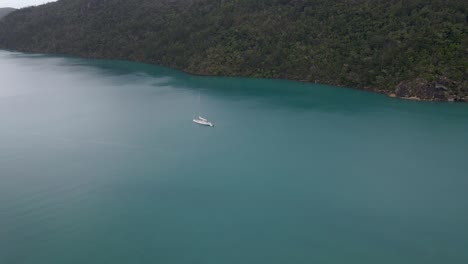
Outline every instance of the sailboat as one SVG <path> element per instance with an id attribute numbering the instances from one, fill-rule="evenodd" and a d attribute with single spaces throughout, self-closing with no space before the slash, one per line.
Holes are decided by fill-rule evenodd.
<path id="1" fill-rule="evenodd" d="M 201 125 L 207 126 L 214 127 L 213 123 L 212 123 L 205 119 L 201 117 L 199 117 L 194 119 L 193 118 L 193 122 L 194 122 Z"/>
<path id="2" fill-rule="evenodd" d="M 199 114 L 198 118 L 193 119 L 193 122 L 204 126 L 214 127 L 213 123 L 210 122 L 206 119 L 200 116 L 200 91 L 199 93 Z"/>

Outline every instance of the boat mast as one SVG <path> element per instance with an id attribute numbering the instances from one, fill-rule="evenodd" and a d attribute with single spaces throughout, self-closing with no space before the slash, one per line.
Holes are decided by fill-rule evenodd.
<path id="1" fill-rule="evenodd" d="M 198 114 L 199 112 L 198 116 L 201 116 L 201 102 L 200 89 L 199 89 L 198 104 Z"/>

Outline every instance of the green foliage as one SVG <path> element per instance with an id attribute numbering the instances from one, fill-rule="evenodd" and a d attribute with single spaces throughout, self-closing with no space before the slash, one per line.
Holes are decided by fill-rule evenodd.
<path id="1" fill-rule="evenodd" d="M 225 0 L 62 0 L 48 5 L 23 9 L 11 14 L 0 22 L 0 47 L 22 51 L 71 54 L 85 57 L 126 59 L 164 65 L 199 74 L 232 75 L 295 79 L 387 91 L 393 90 L 400 81 L 421 77 L 430 81 L 440 76 L 462 83 L 466 83 L 468 72 L 467 4 L 464 0 Z"/>

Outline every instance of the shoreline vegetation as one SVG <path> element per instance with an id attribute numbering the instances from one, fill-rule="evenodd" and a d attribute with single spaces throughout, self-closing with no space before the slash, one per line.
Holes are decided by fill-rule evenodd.
<path id="1" fill-rule="evenodd" d="M 415 0 L 411 1 L 337 0 L 138 0 L 131 1 L 116 0 L 62 0 L 43 5 L 16 10 L 0 20 L 0 48 L 24 52 L 71 55 L 85 58 L 125 60 L 159 65 L 180 70 L 189 74 L 215 76 L 234 76 L 285 79 L 355 88 L 385 94 L 390 97 L 427 101 L 468 101 L 468 67 L 467 4 L 462 0 Z"/>

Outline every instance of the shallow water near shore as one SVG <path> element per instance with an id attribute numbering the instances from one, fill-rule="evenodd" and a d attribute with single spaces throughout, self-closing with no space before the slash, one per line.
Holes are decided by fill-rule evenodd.
<path id="1" fill-rule="evenodd" d="M 344 88 L 279 80 L 193 76 L 162 67 L 121 61 L 91 60 L 0 51 L 0 263 L 42 264 L 61 263 L 214 263 L 412 263 L 468 263 L 468 104 L 417 102 L 393 99 L 382 95 Z M 217 126 L 209 128 L 196 125 L 192 121 L 200 112 Z"/>

